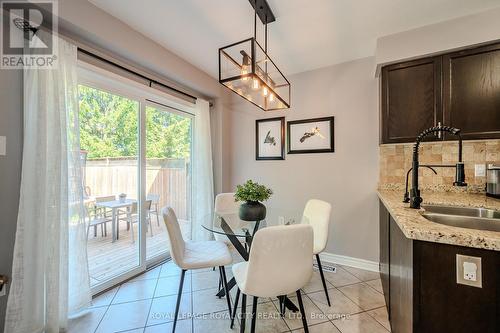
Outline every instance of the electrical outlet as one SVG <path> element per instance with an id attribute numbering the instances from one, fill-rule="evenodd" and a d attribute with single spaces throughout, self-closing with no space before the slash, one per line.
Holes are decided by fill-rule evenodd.
<path id="1" fill-rule="evenodd" d="M 475 287 L 482 288 L 482 280 L 481 261 L 481 257 L 474 257 L 457 254 L 456 257 L 456 268 L 457 284 L 461 284 Z"/>
<path id="2" fill-rule="evenodd" d="M 485 177 L 486 169 L 485 171 L 486 167 L 484 164 L 475 164 L 475 177 Z"/>
<path id="3" fill-rule="evenodd" d="M 463 262 L 463 278 L 466 280 L 473 281 L 477 281 L 477 265 L 474 263 L 467 262 Z"/>
<path id="4" fill-rule="evenodd" d="M 279 216 L 278 219 L 279 226 L 280 225 L 284 225 L 285 223 L 285 218 L 283 216 Z"/>

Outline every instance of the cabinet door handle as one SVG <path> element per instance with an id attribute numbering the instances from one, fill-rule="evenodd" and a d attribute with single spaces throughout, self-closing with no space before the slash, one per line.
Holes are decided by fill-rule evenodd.
<path id="1" fill-rule="evenodd" d="M 437 134 L 437 138 L 440 139 L 442 138 L 442 132 L 440 131 L 435 134 Z M 442 125 L 442 123 L 440 122 L 438 122 L 438 127 L 441 127 Z"/>

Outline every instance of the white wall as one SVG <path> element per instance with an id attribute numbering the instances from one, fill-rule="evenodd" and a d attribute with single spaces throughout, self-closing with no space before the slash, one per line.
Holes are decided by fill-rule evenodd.
<path id="1" fill-rule="evenodd" d="M 479 44 L 500 39 L 500 8 L 498 8 L 475 14 L 462 17 L 426 26 L 419 28 L 382 37 L 377 40 L 376 53 L 376 62 L 378 66 L 385 64 L 418 57 L 440 53 L 447 51 L 461 48 L 472 45 Z"/>
<path id="2" fill-rule="evenodd" d="M 377 81 L 373 76 L 374 57 L 354 61 L 299 74 L 289 77 L 292 84 L 292 108 L 285 112 L 263 112 L 244 101 L 235 107 L 231 115 L 229 140 L 224 147 L 230 151 L 230 181 L 232 188 L 248 179 L 254 179 L 272 188 L 275 193 L 273 197 L 267 204 L 271 212 L 273 208 L 289 211 L 302 212 L 306 201 L 312 197 L 328 201 L 333 204 L 333 214 L 327 252 L 369 260 L 378 261 L 378 200 L 376 194 L 378 174 L 378 130 Z M 285 115 L 287 120 L 303 119 L 334 115 L 335 119 L 335 153 L 287 155 L 285 161 L 255 161 L 255 119 L 275 117 Z"/>

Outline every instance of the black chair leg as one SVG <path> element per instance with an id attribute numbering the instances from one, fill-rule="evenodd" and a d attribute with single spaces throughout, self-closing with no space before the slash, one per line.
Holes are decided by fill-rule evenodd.
<path id="1" fill-rule="evenodd" d="M 304 331 L 304 333 L 309 333 L 307 323 L 306 315 L 303 304 L 302 300 L 301 293 L 300 289 L 296 291 L 296 292 L 299 304 L 299 308 L 301 313 L 302 320 Z"/>
<path id="2" fill-rule="evenodd" d="M 253 298 L 252 313 L 251 331 L 251 333 L 255 333 L 256 324 L 256 320 L 257 314 L 256 316 L 257 309 L 258 297 L 254 296 Z"/>
<path id="3" fill-rule="evenodd" d="M 242 299 L 241 314 L 240 333 L 244 333 L 245 332 L 246 320 L 246 296 L 243 292 L 242 295 Z"/>
<path id="4" fill-rule="evenodd" d="M 222 280 L 222 272 L 219 267 L 219 275 L 218 290 L 218 294 L 222 289 L 223 285 Z M 221 297 L 222 296 L 218 296 L 219 300 Z"/>
<path id="5" fill-rule="evenodd" d="M 326 283 L 324 276 L 320 259 L 319 254 L 316 254 L 316 257 L 320 274 L 322 282 L 327 300 L 329 306 L 331 306 L 329 295 L 327 288 Z"/>
<path id="6" fill-rule="evenodd" d="M 240 295 L 240 290 L 241 289 L 237 288 L 236 296 L 234 305 L 234 309 L 231 316 L 231 323 L 230 328 L 233 329 L 234 325 L 234 320 L 236 316 L 237 308 Z"/>
<path id="7" fill-rule="evenodd" d="M 221 273 L 222 278 L 223 286 L 224 287 L 227 301 L 228 309 L 230 317 L 231 317 L 231 310 L 232 310 L 230 298 L 229 289 L 227 283 L 227 279 L 225 270 L 224 266 L 220 266 L 219 268 Z"/>
<path id="8" fill-rule="evenodd" d="M 183 287 L 184 279 L 186 270 L 182 270 L 181 276 L 178 293 L 176 306 L 175 310 L 174 321 L 173 326 L 172 333 L 175 333 L 176 326 L 177 320 L 180 304 Z"/>

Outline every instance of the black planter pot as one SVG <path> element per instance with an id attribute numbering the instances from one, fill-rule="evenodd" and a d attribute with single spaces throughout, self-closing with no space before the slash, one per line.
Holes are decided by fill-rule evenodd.
<path id="1" fill-rule="evenodd" d="M 241 204 L 239 211 L 239 216 L 241 220 L 248 221 L 261 221 L 265 219 L 266 215 L 266 208 L 262 203 L 255 201 L 246 201 L 245 203 Z"/>

